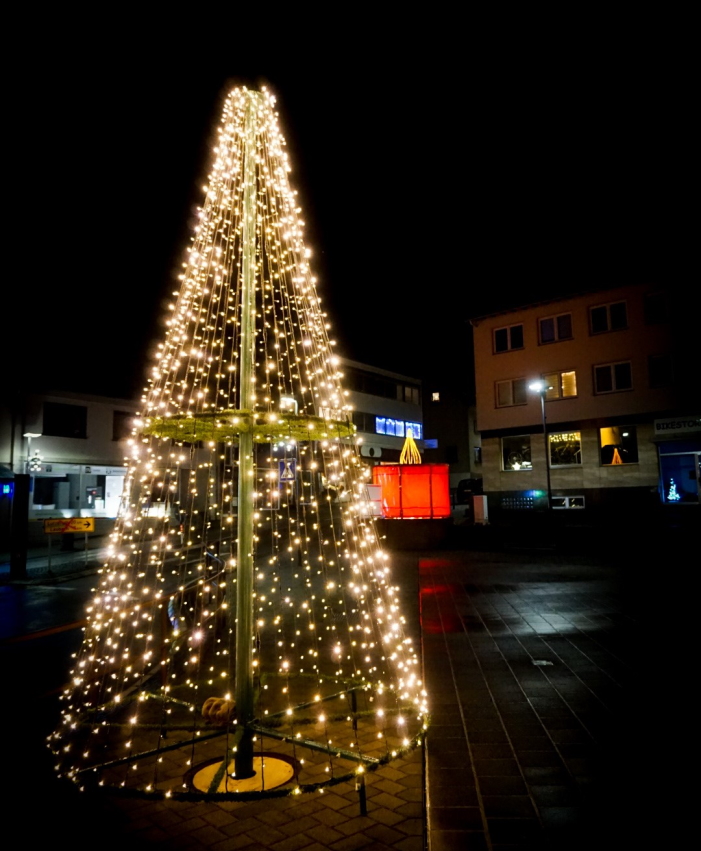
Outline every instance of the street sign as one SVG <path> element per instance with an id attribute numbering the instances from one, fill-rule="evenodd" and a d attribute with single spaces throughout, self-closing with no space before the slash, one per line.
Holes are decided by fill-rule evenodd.
<path id="1" fill-rule="evenodd" d="M 293 458 L 279 461 L 279 482 L 286 482 L 295 481 L 296 475 L 296 459 Z"/>
<path id="2" fill-rule="evenodd" d="M 56 534 L 80 532 L 91 532 L 95 530 L 95 523 L 94 518 L 87 518 L 78 517 L 74 518 L 56 518 L 44 520 L 44 532 L 48 534 Z"/>

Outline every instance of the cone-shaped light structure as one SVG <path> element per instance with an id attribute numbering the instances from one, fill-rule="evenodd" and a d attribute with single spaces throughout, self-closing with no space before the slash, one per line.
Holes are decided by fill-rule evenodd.
<path id="1" fill-rule="evenodd" d="M 121 509 L 89 611 L 89 622 L 63 701 L 63 722 L 50 738 L 59 773 L 78 782 L 145 796 L 216 799 L 291 794 L 339 782 L 383 764 L 419 743 L 429 722 L 419 663 L 365 496 L 366 477 L 355 443 L 351 415 L 304 240 L 303 225 L 271 93 L 238 88 L 226 97 L 203 206 L 182 271 L 131 445 Z"/>

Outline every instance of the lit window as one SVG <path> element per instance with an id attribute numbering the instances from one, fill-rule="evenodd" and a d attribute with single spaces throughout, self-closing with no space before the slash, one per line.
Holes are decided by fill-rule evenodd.
<path id="1" fill-rule="evenodd" d="M 627 316 L 626 301 L 596 306 L 590 308 L 590 326 L 592 334 L 600 333 L 624 329 L 627 328 Z"/>
<path id="2" fill-rule="evenodd" d="M 625 426 L 601 427 L 599 431 L 600 441 L 600 463 L 605 466 L 638 463 L 637 435 L 635 427 Z"/>
<path id="3" fill-rule="evenodd" d="M 504 407 L 527 404 L 526 382 L 526 378 L 520 378 L 496 382 L 496 407 Z"/>
<path id="4" fill-rule="evenodd" d="M 594 382 L 595 392 L 599 394 L 632 389 L 632 382 L 631 365 L 629 361 L 611 364 L 607 364 L 594 367 Z"/>
<path id="5" fill-rule="evenodd" d="M 415 439 L 421 440 L 423 437 L 422 424 L 415 422 L 406 422 L 405 424 L 407 436 L 411 435 Z"/>
<path id="6" fill-rule="evenodd" d="M 547 317 L 539 320 L 540 343 L 542 344 L 571 339 L 572 337 L 572 319 L 570 313 Z"/>
<path id="7" fill-rule="evenodd" d="M 515 436 L 505 437 L 501 439 L 502 449 L 502 469 L 506 471 L 532 470 L 531 457 L 531 439 L 530 435 Z"/>
<path id="8" fill-rule="evenodd" d="M 375 417 L 375 433 L 380 434 L 401 437 L 405 437 L 411 430 L 411 434 L 414 439 L 423 439 L 422 423 L 413 422 L 407 422 L 390 418 L 380 417 Z"/>
<path id="9" fill-rule="evenodd" d="M 550 460 L 550 467 L 579 465 L 582 463 L 581 454 L 581 433 L 577 431 L 573 432 L 554 433 L 548 435 Z"/>
<path id="10" fill-rule="evenodd" d="M 440 393 L 438 392 L 433 392 L 432 395 L 432 401 L 436 402 L 440 401 Z"/>
<path id="11" fill-rule="evenodd" d="M 523 324 L 496 329 L 494 331 L 494 349 L 495 353 L 505 352 L 510 350 L 523 348 Z"/>
<path id="12" fill-rule="evenodd" d="M 573 397 L 577 395 L 576 371 L 572 370 L 550 373 L 542 376 L 547 386 L 545 397 L 548 400 L 562 398 Z"/>

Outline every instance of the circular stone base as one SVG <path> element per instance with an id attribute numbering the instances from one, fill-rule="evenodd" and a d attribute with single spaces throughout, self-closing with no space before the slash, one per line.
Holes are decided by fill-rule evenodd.
<path id="1" fill-rule="evenodd" d="M 226 772 L 222 773 L 222 777 L 216 789 L 211 788 L 216 775 L 220 772 L 222 765 L 221 761 L 212 762 L 195 770 L 192 776 L 192 784 L 198 791 L 214 793 L 247 792 L 260 792 L 278 787 L 288 782 L 294 775 L 294 767 L 292 763 L 277 756 L 264 754 L 253 758 L 253 776 L 239 780 L 233 776 L 235 769 L 235 760 L 230 761 Z"/>

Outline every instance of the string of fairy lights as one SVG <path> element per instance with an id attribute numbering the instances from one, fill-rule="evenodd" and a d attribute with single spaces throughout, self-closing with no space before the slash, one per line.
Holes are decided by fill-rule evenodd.
<path id="1" fill-rule="evenodd" d="M 165 336 L 147 380 L 140 418 L 129 448 L 124 491 L 107 558 L 88 610 L 89 622 L 63 700 L 63 720 L 49 742 L 60 757 L 58 771 L 82 783 L 87 773 L 124 761 L 119 784 L 170 795 L 185 787 L 164 775 L 163 752 L 174 728 L 189 730 L 187 760 L 173 757 L 175 778 L 194 764 L 197 737 L 209 742 L 199 709 L 208 698 L 233 701 L 234 621 L 229 587 L 237 578 L 236 552 L 238 435 L 247 428 L 254 434 L 254 669 L 257 719 L 271 718 L 291 741 L 300 741 L 303 723 L 319 726 L 328 745 L 341 716 L 328 705 L 336 693 L 359 693 L 387 754 L 416 743 L 427 723 L 427 708 L 417 652 L 408 634 L 389 564 L 364 500 L 367 476 L 354 441 L 350 408 L 330 326 L 318 294 L 297 197 L 289 182 L 290 168 L 272 93 L 233 89 L 225 101 L 203 204 L 168 312 Z M 255 295 L 252 319 L 253 374 L 240 373 L 245 301 L 241 297 L 247 186 L 245 159 L 255 151 Z M 367 749 L 355 719 L 345 730 L 344 748 Z M 243 405 L 242 382 L 252 383 L 253 407 Z M 158 753 L 145 777 L 140 753 Z M 251 110 L 255 110 L 255 138 L 247 138 Z"/>

